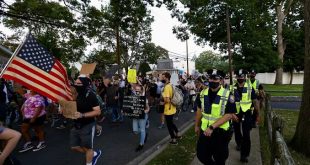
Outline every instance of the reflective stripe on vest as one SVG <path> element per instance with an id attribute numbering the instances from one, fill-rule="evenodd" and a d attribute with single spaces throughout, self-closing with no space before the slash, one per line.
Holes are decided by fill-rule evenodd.
<path id="1" fill-rule="evenodd" d="M 204 103 L 205 95 L 207 98 L 209 89 L 208 88 L 202 91 L 201 91 L 200 95 L 201 105 L 202 116 L 203 116 L 201 120 L 201 129 L 204 131 L 212 124 L 222 117 L 225 113 L 226 106 L 228 99 L 229 93 L 229 89 L 224 89 L 226 88 L 221 87 L 216 96 L 216 97 L 220 97 L 220 99 L 219 103 L 212 103 L 212 105 L 206 108 L 211 108 L 210 114 L 205 113 L 205 107 Z M 225 130 L 228 130 L 229 126 L 229 122 L 226 122 L 219 127 Z"/>
<path id="2" fill-rule="evenodd" d="M 236 102 L 237 113 L 241 112 L 240 111 L 240 107 L 244 113 L 245 112 L 249 110 L 250 110 L 252 104 L 251 95 L 252 91 L 252 87 L 250 83 L 250 81 L 247 81 L 244 86 L 242 90 L 242 95 L 240 101 L 239 106 Z M 246 92 L 243 92 L 244 90 L 244 88 L 246 88 Z"/>

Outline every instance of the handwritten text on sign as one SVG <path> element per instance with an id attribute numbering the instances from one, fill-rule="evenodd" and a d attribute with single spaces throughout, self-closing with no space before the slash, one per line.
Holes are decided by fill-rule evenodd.
<path id="1" fill-rule="evenodd" d="M 146 98 L 145 96 L 124 96 L 123 105 L 123 111 L 124 115 L 129 117 L 134 118 L 140 119 L 144 118 L 145 115 L 144 110 L 145 110 Z"/>

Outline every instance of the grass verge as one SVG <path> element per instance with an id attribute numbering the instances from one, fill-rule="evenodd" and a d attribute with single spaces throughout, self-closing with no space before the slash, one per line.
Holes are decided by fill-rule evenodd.
<path id="1" fill-rule="evenodd" d="M 264 89 L 273 96 L 300 96 L 302 95 L 303 85 L 299 84 L 285 85 L 276 85 L 268 84 L 264 84 Z M 301 92 L 296 92 L 296 91 L 300 91 Z M 273 92 L 268 92 L 271 91 Z M 291 91 L 293 92 L 288 92 Z M 277 92 L 278 91 L 280 92 Z"/>
<path id="2" fill-rule="evenodd" d="M 295 161 L 295 164 L 300 165 L 310 165 L 310 158 L 302 154 L 297 152 L 290 147 L 290 142 L 294 135 L 298 118 L 299 111 L 289 110 L 275 110 L 275 112 L 283 118 L 285 122 L 285 126 L 283 132 L 283 136 L 290 150 L 290 152 L 292 156 Z M 262 153 L 263 165 L 270 165 L 271 156 L 270 147 L 268 140 L 268 136 L 267 129 L 264 127 L 260 127 L 261 151 Z"/>
<path id="3" fill-rule="evenodd" d="M 197 137 L 195 136 L 194 127 L 191 127 L 183 136 L 182 140 L 180 140 L 177 146 L 174 146 L 170 145 L 162 152 L 148 163 L 148 165 L 186 165 L 191 163 L 195 156 L 196 143 Z"/>

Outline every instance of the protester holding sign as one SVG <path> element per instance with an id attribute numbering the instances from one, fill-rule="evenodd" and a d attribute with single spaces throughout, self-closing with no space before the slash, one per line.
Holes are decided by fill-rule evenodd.
<path id="1" fill-rule="evenodd" d="M 138 146 L 135 151 L 137 152 L 142 150 L 145 142 L 146 142 L 147 136 L 146 129 L 146 125 L 148 118 L 148 113 L 150 109 L 148 103 L 147 99 L 145 99 L 144 112 L 144 117 L 140 118 L 133 118 L 133 132 L 136 134 L 140 133 L 140 141 Z M 140 85 L 136 85 L 135 88 L 134 95 L 139 96 L 143 96 L 143 91 L 141 86 Z"/>
<path id="2" fill-rule="evenodd" d="M 74 128 L 72 128 L 70 136 L 71 145 L 71 149 L 78 152 L 84 153 L 86 157 L 86 165 L 95 165 L 98 159 L 101 155 L 101 150 L 93 151 L 93 143 L 95 131 L 95 117 L 101 113 L 98 101 L 96 95 L 93 93 L 89 93 L 87 97 L 88 88 L 90 84 L 89 78 L 85 77 L 79 77 L 75 82 L 75 87 L 78 94 L 76 99 L 77 109 L 76 116 L 76 120 L 74 120 Z"/>

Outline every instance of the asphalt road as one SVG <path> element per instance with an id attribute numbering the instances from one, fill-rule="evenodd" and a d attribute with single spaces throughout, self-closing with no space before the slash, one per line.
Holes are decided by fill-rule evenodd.
<path id="1" fill-rule="evenodd" d="M 273 109 L 286 109 L 295 110 L 299 110 L 301 105 L 301 102 L 271 102 L 271 105 Z"/>
<path id="2" fill-rule="evenodd" d="M 124 122 L 120 124 L 113 124 L 107 121 L 102 124 L 103 128 L 103 134 L 99 137 L 95 137 L 94 144 L 96 150 L 100 148 L 103 152 L 97 163 L 99 165 L 124 165 L 141 154 L 141 153 L 157 143 L 165 137 L 169 135 L 167 128 L 159 129 L 157 127 L 159 123 L 159 114 L 154 111 L 150 113 L 150 120 L 149 137 L 147 142 L 145 145 L 143 150 L 137 153 L 135 150 L 139 142 L 139 135 L 134 135 L 132 132 L 132 120 L 125 118 Z M 15 155 L 22 163 L 22 165 L 85 165 L 85 159 L 83 154 L 77 153 L 70 150 L 69 141 L 69 128 L 58 130 L 55 128 L 50 128 L 49 123 L 46 126 L 46 137 L 47 148 L 37 152 L 29 151 L 25 153 L 15 153 Z M 188 112 L 184 112 L 180 114 L 179 119 L 175 122 L 178 128 L 184 123 L 190 120 L 194 120 L 194 113 Z M 21 143 L 18 147 L 21 147 Z"/>

